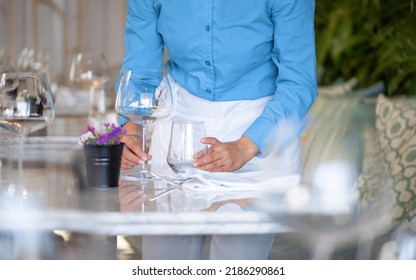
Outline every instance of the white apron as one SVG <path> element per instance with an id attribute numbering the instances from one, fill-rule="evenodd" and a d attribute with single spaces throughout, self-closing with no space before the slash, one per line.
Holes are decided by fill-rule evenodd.
<path id="1" fill-rule="evenodd" d="M 165 165 L 166 161 L 171 129 L 172 120 L 176 118 L 200 121 L 205 123 L 206 137 L 214 137 L 223 142 L 233 141 L 238 140 L 247 129 L 262 112 L 267 102 L 273 98 L 270 96 L 261 98 L 254 100 L 249 100 L 218 102 L 209 101 L 195 96 L 190 93 L 169 76 L 170 84 L 172 89 L 173 101 L 173 112 L 171 116 L 166 119 L 155 122 L 149 152 L 152 156 L 152 160 L 148 163 L 155 165 Z M 264 158 L 255 156 L 250 162 L 253 166 L 272 168 L 276 175 L 301 174 L 301 157 L 299 139 L 291 139 L 290 143 L 285 145 L 283 149 L 277 150 L 270 155 Z M 166 174 L 166 166 L 165 167 L 162 173 Z M 152 170 L 157 173 L 159 170 Z"/>

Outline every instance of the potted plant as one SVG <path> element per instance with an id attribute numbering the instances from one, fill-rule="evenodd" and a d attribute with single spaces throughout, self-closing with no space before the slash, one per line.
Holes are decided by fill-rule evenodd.
<path id="1" fill-rule="evenodd" d="M 83 146 L 86 168 L 88 186 L 95 187 L 117 187 L 119 179 L 121 163 L 124 145 L 121 141 L 122 136 L 126 133 L 123 128 L 112 123 L 105 123 L 104 128 L 102 132 L 98 132 L 97 129 L 87 124 L 87 129 L 80 135 L 80 142 Z"/>

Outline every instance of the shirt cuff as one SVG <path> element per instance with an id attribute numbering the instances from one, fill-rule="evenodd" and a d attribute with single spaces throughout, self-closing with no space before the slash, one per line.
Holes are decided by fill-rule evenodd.
<path id="1" fill-rule="evenodd" d="M 272 122 L 265 118 L 260 117 L 249 127 L 243 135 L 251 140 L 258 148 L 260 152 L 255 156 L 260 157 L 265 157 L 274 152 L 285 148 L 289 144 L 298 140 L 302 133 L 308 122 L 307 117 L 303 120 L 281 118 L 279 122 L 277 123 Z"/>
<path id="2" fill-rule="evenodd" d="M 127 119 L 120 116 L 117 116 L 117 119 L 120 126 L 122 126 L 126 123 L 127 123 L 128 120 Z"/>

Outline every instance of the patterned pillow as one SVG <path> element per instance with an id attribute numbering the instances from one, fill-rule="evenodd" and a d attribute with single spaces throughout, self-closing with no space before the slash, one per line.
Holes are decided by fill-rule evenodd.
<path id="1" fill-rule="evenodd" d="M 365 141 L 363 141 L 362 156 L 362 169 L 357 180 L 357 191 L 360 198 L 360 202 L 363 207 L 368 203 L 374 205 L 375 202 L 380 202 L 384 203 L 386 200 L 390 202 L 390 207 L 392 207 L 392 195 L 388 192 L 389 197 L 384 196 L 385 193 L 380 191 L 380 187 L 383 184 L 391 185 L 391 182 L 387 182 L 384 180 L 387 168 L 382 164 L 384 160 L 383 156 L 380 152 L 380 147 L 377 140 L 378 136 L 375 130 L 375 125 L 371 126 L 366 126 L 362 131 L 362 136 Z M 385 204 L 377 204 L 383 207 L 385 207 Z"/>
<path id="2" fill-rule="evenodd" d="M 383 158 L 386 164 L 388 180 L 391 185 L 391 194 L 392 196 L 394 220 L 400 222 L 407 217 L 409 217 L 415 208 L 416 202 L 416 99 L 403 97 L 395 98 L 388 98 L 383 95 L 379 95 L 376 104 L 376 126 Z"/>
<path id="3" fill-rule="evenodd" d="M 397 230 L 397 233 L 408 232 L 416 232 L 416 208 L 413 212 L 406 216 L 404 220 L 401 223 Z"/>

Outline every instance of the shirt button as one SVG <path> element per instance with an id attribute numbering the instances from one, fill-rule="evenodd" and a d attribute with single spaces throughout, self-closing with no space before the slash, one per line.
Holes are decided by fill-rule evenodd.
<path id="1" fill-rule="evenodd" d="M 208 25 L 206 25 L 205 28 L 206 31 L 210 31 L 210 26 Z"/>
<path id="2" fill-rule="evenodd" d="M 212 64 L 208 61 L 205 61 L 206 66 L 210 66 Z"/>
<path id="3" fill-rule="evenodd" d="M 213 93 L 212 92 L 210 89 L 206 89 L 206 93 L 209 94 Z"/>

